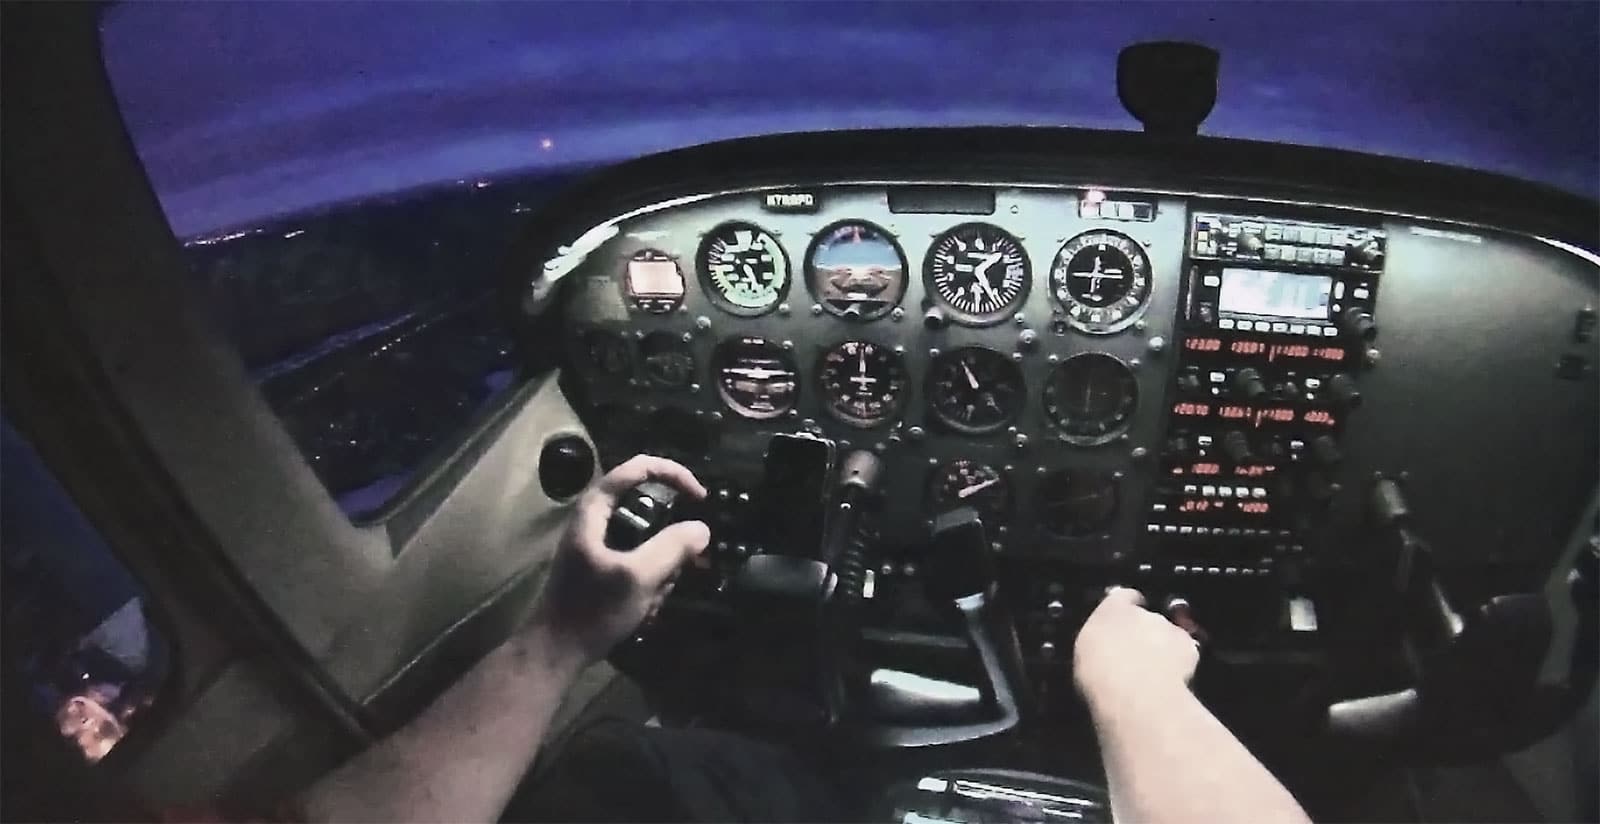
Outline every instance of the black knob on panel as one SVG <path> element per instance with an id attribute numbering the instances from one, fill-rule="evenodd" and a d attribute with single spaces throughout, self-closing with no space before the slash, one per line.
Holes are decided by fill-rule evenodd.
<path id="1" fill-rule="evenodd" d="M 1255 401 L 1266 395 L 1268 390 L 1258 371 L 1253 368 L 1244 368 L 1235 373 L 1233 383 L 1235 391 L 1246 401 Z"/>
<path id="2" fill-rule="evenodd" d="M 1339 373 L 1328 378 L 1327 391 L 1336 404 L 1342 408 L 1353 409 L 1360 407 L 1362 402 L 1362 396 L 1353 377 L 1346 373 Z"/>
<path id="3" fill-rule="evenodd" d="M 1179 436 L 1168 439 L 1165 452 L 1165 457 L 1172 458 L 1187 458 L 1191 453 L 1191 442 L 1187 437 Z"/>
<path id="4" fill-rule="evenodd" d="M 1307 494 L 1313 501 L 1325 503 L 1337 494 L 1341 488 L 1339 484 L 1329 481 L 1322 473 L 1313 471 L 1307 474 L 1304 480 L 1304 486 Z"/>
<path id="5" fill-rule="evenodd" d="M 586 441 L 575 435 L 563 435 L 547 442 L 542 448 L 538 463 L 538 474 L 541 487 L 547 496 L 554 500 L 563 500 L 577 494 L 587 486 L 594 473 L 596 464 L 594 451 Z"/>
<path id="6" fill-rule="evenodd" d="M 1197 374 L 1191 373 L 1186 373 L 1179 376 L 1176 383 L 1179 392 L 1188 395 L 1199 393 L 1202 389 L 1204 385 L 1201 379 Z"/>
<path id="7" fill-rule="evenodd" d="M 1322 435 L 1313 439 L 1309 444 L 1311 455 L 1318 465 L 1325 467 L 1333 467 L 1342 461 L 1342 453 L 1335 439 L 1329 435 Z"/>
<path id="8" fill-rule="evenodd" d="M 1342 331 L 1348 336 L 1364 341 L 1374 340 L 1377 334 L 1377 328 L 1373 316 L 1368 312 L 1358 307 L 1352 307 L 1343 314 L 1340 324 Z"/>
<path id="9" fill-rule="evenodd" d="M 1237 430 L 1228 431 L 1223 437 L 1221 443 L 1225 455 L 1235 464 L 1244 463 L 1250 460 L 1252 454 L 1249 442 L 1245 434 Z"/>
<path id="10" fill-rule="evenodd" d="M 1281 441 L 1274 439 L 1268 441 L 1263 445 L 1262 452 L 1263 457 L 1268 461 L 1274 463 L 1279 463 L 1287 458 L 1287 450 Z"/>
<path id="11" fill-rule="evenodd" d="M 1279 385 L 1278 390 L 1278 394 L 1280 398 L 1286 401 L 1291 402 L 1297 401 L 1301 398 L 1302 392 L 1301 388 L 1293 380 L 1288 380 Z"/>

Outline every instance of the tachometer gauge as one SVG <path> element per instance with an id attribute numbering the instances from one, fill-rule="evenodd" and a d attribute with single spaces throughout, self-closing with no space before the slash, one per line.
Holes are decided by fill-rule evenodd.
<path id="1" fill-rule="evenodd" d="M 1105 443 L 1125 431 L 1130 424 L 1137 402 L 1137 383 L 1134 375 L 1120 360 L 1102 353 L 1088 353 L 1071 357 L 1053 370 L 1043 391 L 1044 410 L 1069 442 L 1085 445 Z"/>
<path id="2" fill-rule="evenodd" d="M 969 223 L 957 226 L 938 236 L 933 242 L 924 263 L 924 279 L 931 292 L 952 310 L 952 316 L 957 322 L 973 325 L 986 325 L 998 322 L 1012 315 L 1026 299 L 1031 281 L 1031 267 L 1018 239 L 995 226 L 983 223 Z"/>
<path id="3" fill-rule="evenodd" d="M 905 397 L 906 373 L 902 356 L 889 347 L 864 341 L 846 341 L 825 352 L 818 364 L 818 381 L 829 411 L 834 417 L 847 424 L 860 427 L 876 426 L 891 418 L 899 409 Z"/>
<path id="4" fill-rule="evenodd" d="M 1119 495 L 1117 481 L 1108 475 L 1098 473 L 1061 470 L 1045 476 L 1040 483 L 1036 504 L 1038 520 L 1047 531 L 1061 537 L 1079 538 L 1102 533 L 1110 524 L 1118 509 Z"/>
<path id="5" fill-rule="evenodd" d="M 935 418 L 950 429 L 967 434 L 982 434 L 997 431 L 1012 421 L 1020 411 L 1025 399 L 1025 386 L 1020 368 L 1006 356 L 996 351 L 979 347 L 968 347 L 943 353 L 934 360 L 929 369 L 926 393 Z"/>
<path id="6" fill-rule="evenodd" d="M 965 506 L 973 507 L 988 526 L 999 525 L 1007 520 L 1011 507 L 1011 493 L 1006 479 L 1001 472 L 990 466 L 970 460 L 957 460 L 935 469 L 929 478 L 926 496 L 928 514 L 937 515 Z"/>
<path id="7" fill-rule="evenodd" d="M 713 370 L 721 399 L 736 414 L 749 419 L 764 420 L 780 417 L 794 407 L 798 396 L 797 371 L 789 352 L 777 344 L 759 337 L 738 337 L 726 340 L 719 344 L 713 356 Z"/>
<path id="8" fill-rule="evenodd" d="M 865 221 L 849 220 L 828 226 L 816 236 L 808 250 L 805 263 L 808 285 L 813 296 L 826 311 L 844 318 L 865 321 L 884 316 L 900 303 L 906 288 L 906 262 L 900 248 L 884 229 Z"/>
<path id="9" fill-rule="evenodd" d="M 744 222 L 729 222 L 718 226 L 705 236 L 697 255 L 697 264 L 706 293 L 719 308 L 736 315 L 755 316 L 771 311 L 787 294 L 790 284 L 789 263 L 781 247 L 771 234 L 752 224 Z"/>
<path id="10" fill-rule="evenodd" d="M 695 362 L 692 351 L 679 334 L 666 331 L 657 331 L 646 336 L 640 343 L 642 370 L 647 380 L 653 385 L 666 388 L 685 388 L 693 381 Z"/>
<path id="11" fill-rule="evenodd" d="M 1122 330 L 1136 321 L 1144 312 L 1151 292 L 1150 263 L 1139 243 L 1119 233 L 1101 230 L 1084 233 L 1069 240 L 1056 255 L 1050 276 L 1052 296 L 1066 316 L 1071 327 L 1090 334 L 1107 334 Z"/>
<path id="12" fill-rule="evenodd" d="M 654 314 L 664 314 L 674 311 L 682 304 L 685 293 L 685 282 L 676 259 L 664 252 L 656 249 L 644 249 L 636 253 L 628 260 L 625 275 L 626 292 L 631 303 L 638 310 Z"/>
<path id="13" fill-rule="evenodd" d="M 599 377 L 614 379 L 628 377 L 632 368 L 632 357 L 628 342 L 617 333 L 598 329 L 590 329 L 579 334 L 579 346 L 584 365 Z"/>

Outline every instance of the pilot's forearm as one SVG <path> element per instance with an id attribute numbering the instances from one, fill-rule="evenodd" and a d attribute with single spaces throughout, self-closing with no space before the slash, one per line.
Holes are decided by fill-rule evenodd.
<path id="1" fill-rule="evenodd" d="M 1156 824 L 1203 821 L 1310 822 L 1299 803 L 1187 688 L 1144 685 L 1112 695 L 1091 697 L 1089 702 L 1102 750 L 1115 820 Z"/>
<path id="2" fill-rule="evenodd" d="M 411 723 L 317 782 L 301 798 L 303 812 L 313 821 L 496 821 L 534 756 L 566 689 L 585 665 L 581 652 L 555 640 L 536 625 L 524 629 L 490 653 Z"/>

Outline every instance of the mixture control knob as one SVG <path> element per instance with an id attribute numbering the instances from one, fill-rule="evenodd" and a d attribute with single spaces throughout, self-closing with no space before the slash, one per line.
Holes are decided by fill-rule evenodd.
<path id="1" fill-rule="evenodd" d="M 1065 608 L 1063 602 L 1058 599 L 1053 599 L 1046 604 L 1045 611 L 1047 616 L 1052 619 L 1060 619 L 1065 613 Z"/>
<path id="2" fill-rule="evenodd" d="M 1342 316 L 1340 326 L 1347 336 L 1364 341 L 1374 340 L 1377 334 L 1377 329 L 1374 318 L 1370 313 L 1359 307 L 1351 307 Z"/>
<path id="3" fill-rule="evenodd" d="M 1186 373 L 1179 376 L 1177 380 L 1176 385 L 1180 393 L 1188 395 L 1197 394 L 1202 390 L 1204 385 L 1199 375 L 1192 373 Z"/>
<path id="4" fill-rule="evenodd" d="M 933 330 L 940 330 L 946 327 L 948 320 L 947 316 L 943 309 L 936 307 L 931 307 L 925 313 L 923 317 L 923 324 L 926 329 Z"/>
<path id="5" fill-rule="evenodd" d="M 1253 368 L 1244 368 L 1235 373 L 1233 383 L 1235 390 L 1245 401 L 1256 401 L 1266 395 L 1268 390 L 1258 371 Z"/>
<path id="6" fill-rule="evenodd" d="M 1309 445 L 1312 456 L 1318 465 L 1325 467 L 1334 467 L 1342 460 L 1342 453 L 1335 439 L 1329 435 L 1321 435 L 1312 440 Z"/>
<path id="7" fill-rule="evenodd" d="M 1330 377 L 1328 384 L 1328 392 L 1336 404 L 1345 409 L 1354 409 L 1360 407 L 1362 402 L 1362 396 L 1353 377 L 1346 373 L 1339 373 Z"/>
<path id="8" fill-rule="evenodd" d="M 1241 431 L 1233 430 L 1226 433 L 1222 439 L 1222 448 L 1225 455 L 1235 464 L 1241 464 L 1250 460 L 1252 456 L 1251 448 L 1247 438 Z"/>

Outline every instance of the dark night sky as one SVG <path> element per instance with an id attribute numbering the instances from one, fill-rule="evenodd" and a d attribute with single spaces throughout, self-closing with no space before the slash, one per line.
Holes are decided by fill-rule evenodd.
<path id="1" fill-rule="evenodd" d="M 1600 4 L 1390 3 L 997 4 L 976 2 L 679 4 L 603 2 L 490 4 L 276 3 L 127 4 L 111 9 L 105 23 L 107 62 L 139 150 L 180 235 L 311 205 L 441 181 L 630 156 L 725 137 L 769 132 L 884 125 L 1051 124 L 1134 129 L 1114 95 L 1115 54 L 1136 40 L 1175 38 L 1205 42 L 1223 53 L 1220 103 L 1204 129 L 1208 134 L 1332 146 L 1473 166 L 1549 183 L 1593 197 L 1600 196 Z"/>

